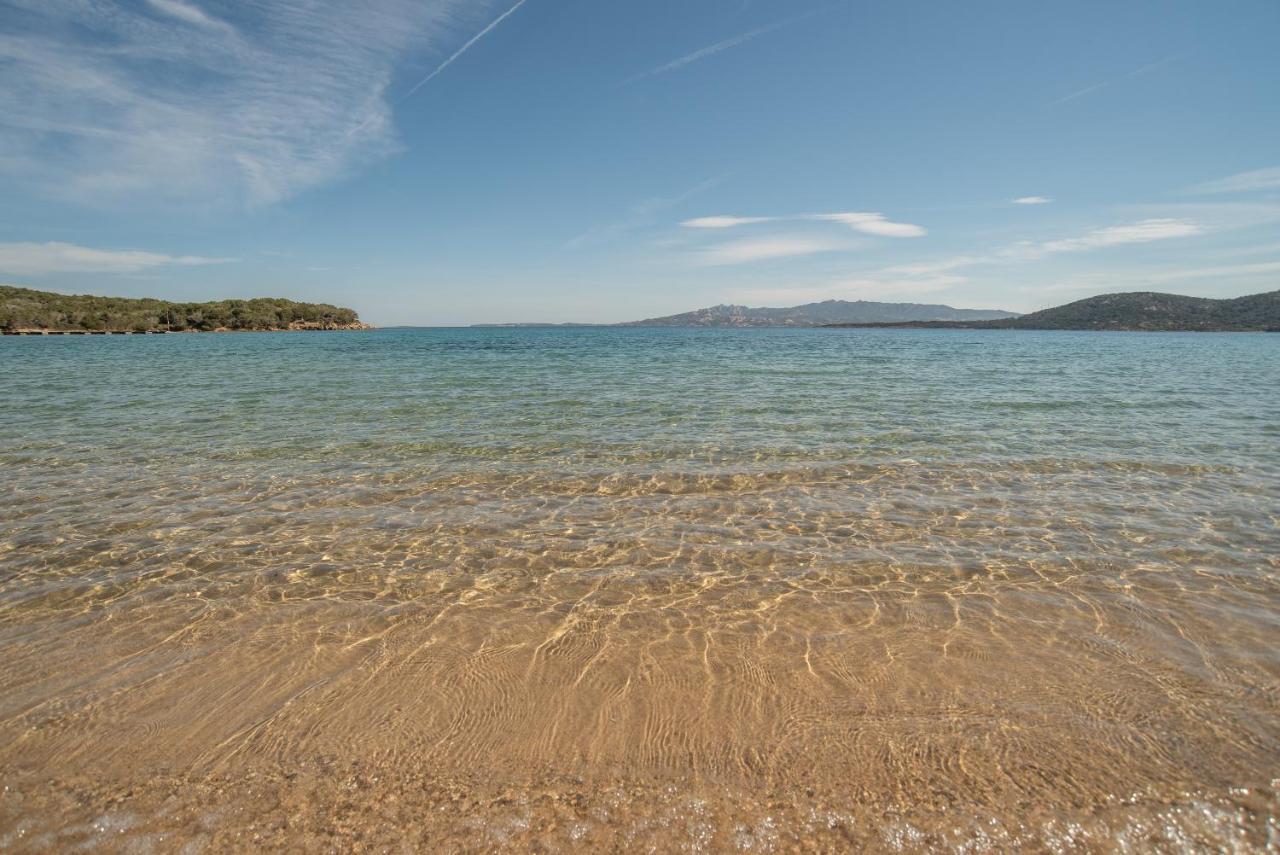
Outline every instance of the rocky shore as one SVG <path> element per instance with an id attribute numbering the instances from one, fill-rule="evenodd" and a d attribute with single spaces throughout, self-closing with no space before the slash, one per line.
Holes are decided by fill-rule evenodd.
<path id="1" fill-rule="evenodd" d="M 266 329 L 233 329 L 226 327 L 221 327 L 210 330 L 189 329 L 173 330 L 162 329 L 128 330 L 40 329 L 40 328 L 0 330 L 0 335 L 40 336 L 45 335 L 55 336 L 68 335 L 80 336 L 91 335 L 147 335 L 201 333 L 278 332 L 305 331 L 354 331 L 375 330 L 374 326 L 358 322 L 349 324 L 324 324 L 313 322 L 295 322 L 286 327 Z"/>

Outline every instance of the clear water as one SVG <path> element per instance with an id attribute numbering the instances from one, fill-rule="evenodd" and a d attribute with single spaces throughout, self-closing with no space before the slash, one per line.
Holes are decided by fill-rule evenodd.
<path id="1" fill-rule="evenodd" d="M 503 329 L 0 339 L 7 406 L 0 430 L 0 762 L 0 848 L 95 844 L 245 846 L 245 841 L 446 842 L 451 846 L 729 848 L 1164 848 L 1277 846 L 1276 782 L 1280 765 L 1280 335 L 842 330 Z"/>

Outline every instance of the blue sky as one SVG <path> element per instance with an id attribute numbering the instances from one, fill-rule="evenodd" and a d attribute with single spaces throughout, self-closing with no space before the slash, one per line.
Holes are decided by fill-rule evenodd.
<path id="1" fill-rule="evenodd" d="M 1280 287 L 1280 8 L 1276 0 L 1003 2 L 743 0 L 373 0 L 363 3 L 316 0 L 0 0 L 0 282 L 61 291 L 186 299 L 276 295 L 349 304 L 375 324 L 628 320 L 726 302 L 779 306 L 830 298 L 930 302 L 1028 311 L 1107 291 L 1135 289 L 1230 297 Z"/>

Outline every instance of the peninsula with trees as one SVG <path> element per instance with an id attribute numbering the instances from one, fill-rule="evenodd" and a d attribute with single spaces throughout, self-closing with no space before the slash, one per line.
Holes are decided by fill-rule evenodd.
<path id="1" fill-rule="evenodd" d="M 372 328 L 360 321 L 354 310 L 329 304 L 300 302 L 281 298 L 231 299 L 206 302 L 177 302 L 146 298 L 126 298 L 83 295 L 68 295 L 11 286 L 0 286 L 0 332 L 7 334 L 79 334 L 315 330 L 359 330 Z"/>

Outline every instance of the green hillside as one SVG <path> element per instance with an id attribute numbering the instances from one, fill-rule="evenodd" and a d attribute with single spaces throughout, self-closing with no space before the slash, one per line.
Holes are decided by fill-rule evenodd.
<path id="1" fill-rule="evenodd" d="M 1021 329 L 1254 331 L 1280 328 L 1280 290 L 1232 299 L 1212 299 L 1151 292 L 1132 292 L 1101 295 L 1018 317 L 985 322 L 974 326 Z"/>

